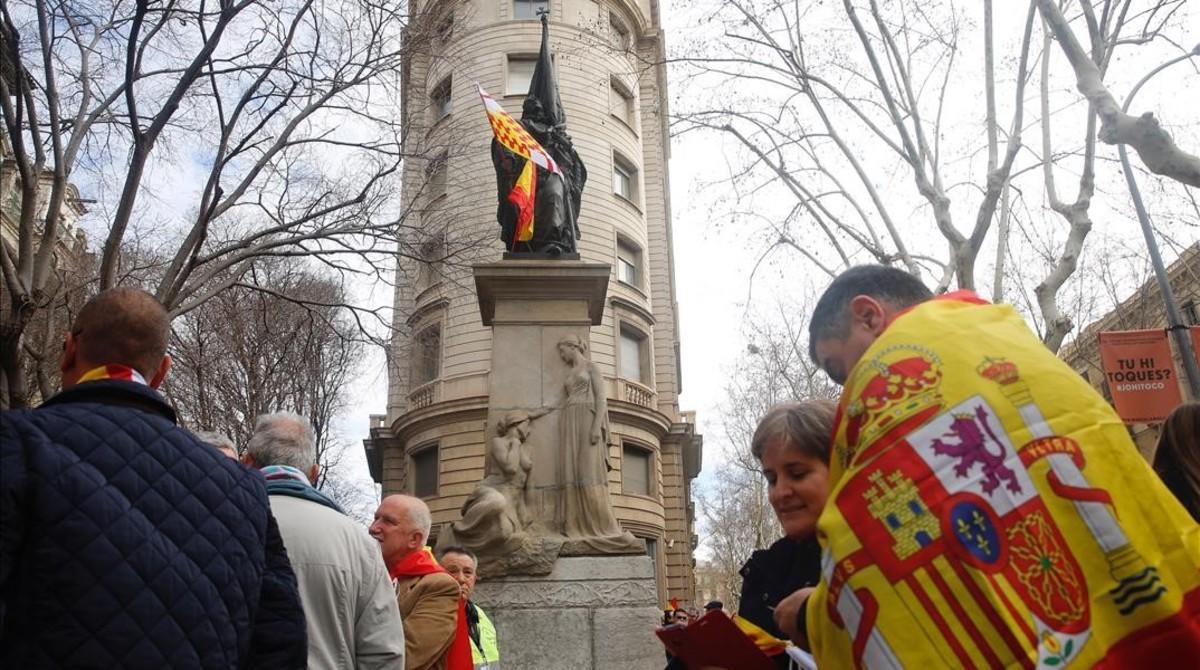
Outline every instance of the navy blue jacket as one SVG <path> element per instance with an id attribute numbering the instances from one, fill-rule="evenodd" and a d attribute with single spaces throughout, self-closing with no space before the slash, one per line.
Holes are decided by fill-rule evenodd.
<path id="1" fill-rule="evenodd" d="M 7 668 L 303 668 L 306 663 L 306 626 L 295 580 L 269 506 L 262 474 L 236 463 L 176 425 L 173 411 L 155 391 L 132 382 L 109 380 L 83 383 L 60 393 L 38 408 L 0 413 L 0 666 Z"/>

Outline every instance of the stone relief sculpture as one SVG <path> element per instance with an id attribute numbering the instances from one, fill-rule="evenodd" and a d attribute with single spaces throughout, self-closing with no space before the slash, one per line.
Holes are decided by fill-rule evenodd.
<path id="1" fill-rule="evenodd" d="M 443 526 L 437 541 L 438 550 L 457 544 L 478 554 L 480 576 L 548 573 L 559 555 L 639 554 L 645 549 L 642 541 L 620 527 L 613 511 L 608 485 L 608 414 L 603 377 L 587 356 L 587 348 L 579 336 L 569 335 L 556 344 L 557 353 L 567 369 L 558 403 L 548 408 L 508 411 L 497 423 L 496 434 L 489 442 L 485 457 L 484 476 L 461 508 L 461 519 Z M 528 441 L 536 419 L 558 410 L 556 500 L 553 519 L 532 519 L 528 500 L 533 458 Z"/>
<path id="2" fill-rule="evenodd" d="M 563 487 L 555 521 L 557 528 L 567 539 L 572 554 L 576 549 L 593 550 L 599 553 L 622 553 L 632 550 L 641 550 L 642 542 L 619 527 L 613 511 L 608 486 L 608 416 L 603 379 L 598 369 L 587 357 L 587 347 L 577 335 L 569 335 L 557 343 L 559 357 L 569 368 L 564 382 L 562 408 L 559 420 L 559 464 L 558 481 Z"/>
<path id="3" fill-rule="evenodd" d="M 461 519 L 444 526 L 438 537 L 438 547 L 459 546 L 472 550 L 480 557 L 480 574 L 485 577 L 497 574 L 525 571 L 536 573 L 548 573 L 562 543 L 559 539 L 533 536 L 527 502 L 529 478 L 533 462 L 527 441 L 532 430 L 532 422 L 550 412 L 553 408 L 547 409 L 508 411 L 497 424 L 495 437 L 490 440 L 485 456 L 484 477 L 461 507 Z"/>

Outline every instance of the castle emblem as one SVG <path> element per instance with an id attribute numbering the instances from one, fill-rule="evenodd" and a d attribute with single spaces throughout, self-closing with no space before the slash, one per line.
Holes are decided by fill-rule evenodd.
<path id="1" fill-rule="evenodd" d="M 873 471 L 867 478 L 874 484 L 863 492 L 870 514 L 884 524 L 893 539 L 893 549 L 898 559 L 905 560 L 940 537 L 939 522 L 930 512 L 924 501 L 920 498 L 916 485 L 899 471 L 893 471 L 886 478 L 881 471 Z"/>

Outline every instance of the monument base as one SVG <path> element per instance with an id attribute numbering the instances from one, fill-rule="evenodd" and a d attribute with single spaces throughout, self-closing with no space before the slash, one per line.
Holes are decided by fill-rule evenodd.
<path id="1" fill-rule="evenodd" d="M 556 669 L 603 670 L 616 668 L 632 670 L 660 670 L 665 664 L 664 649 L 653 632 L 661 622 L 661 612 L 658 608 L 653 566 L 647 555 L 559 557 L 550 574 L 542 576 L 509 576 L 479 582 L 472 598 L 485 611 L 496 627 L 500 652 L 500 665 L 506 670 L 541 670 Z"/>

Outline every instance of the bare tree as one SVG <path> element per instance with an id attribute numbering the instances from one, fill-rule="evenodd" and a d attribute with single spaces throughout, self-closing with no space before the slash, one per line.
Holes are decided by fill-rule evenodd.
<path id="1" fill-rule="evenodd" d="M 696 492 L 703 521 L 703 538 L 710 555 L 709 564 L 721 591 L 736 601 L 740 596 L 741 579 L 739 570 L 754 550 L 767 547 L 783 534 L 767 499 L 766 484 L 759 464 L 750 453 L 750 442 L 758 422 L 772 406 L 786 401 L 817 397 L 836 398 L 836 389 L 808 358 L 806 324 L 797 316 L 803 311 L 779 303 L 770 313 L 749 319 L 746 349 L 734 366 L 719 410 L 723 431 L 719 448 L 723 465 L 715 470 L 711 482 Z"/>
<path id="2" fill-rule="evenodd" d="M 764 255 L 785 248 L 800 254 L 811 267 L 830 275 L 855 262 L 898 263 L 918 276 L 929 275 L 938 289 L 979 287 L 978 268 L 988 235 L 996 228 L 996 255 L 992 270 L 992 297 L 1004 298 L 1013 226 L 1067 224 L 1066 234 L 1057 234 L 1034 302 L 1047 346 L 1056 351 L 1074 324 L 1056 297 L 1075 271 L 1092 223 L 1091 204 L 1095 192 L 1097 117 L 1101 120 L 1099 138 L 1108 142 L 1101 99 L 1088 93 L 1092 106 L 1081 111 L 1079 99 L 1061 95 L 1062 70 L 1050 56 L 1051 37 L 1062 40 L 1048 0 L 1029 0 L 1020 16 L 994 16 L 994 3 L 852 0 L 836 3 L 796 0 L 725 0 L 704 4 L 707 35 L 683 51 L 679 64 L 693 90 L 713 90 L 712 97 L 695 96 L 676 108 L 675 132 L 717 132 L 731 139 L 741 159 L 731 167 L 728 209 L 759 227 Z M 1088 25 L 1090 50 L 1069 52 L 1070 65 L 1087 59 L 1091 81 L 1102 83 L 1117 50 L 1169 43 L 1169 34 L 1179 31 L 1181 0 L 1079 2 L 1078 21 Z M 1040 147 L 1025 144 L 1028 90 L 1040 83 Z M 1066 171 L 1079 176 L 1079 188 L 1072 201 L 1060 200 L 1055 178 Z M 1017 265 L 1022 280 L 1041 268 Z M 904 193 L 897 184 L 905 182 L 916 187 Z M 1041 27 L 1041 49 L 1033 40 Z"/>
<path id="3" fill-rule="evenodd" d="M 396 114 L 404 52 L 425 39 L 424 21 L 409 21 L 406 3 L 375 3 L 368 0 L 241 0 L 148 2 L 13 0 L 0 8 L 0 109 L 21 191 L 15 236 L 4 235 L 0 260 L 5 295 L 0 342 L 0 364 L 8 405 L 26 404 L 22 341 L 34 315 L 57 301 L 53 288 L 57 244 L 64 233 L 63 208 L 77 181 L 98 194 L 99 259 L 96 286 L 103 289 L 133 278 L 156 294 L 175 318 L 226 290 L 244 284 L 258 261 L 267 258 L 313 258 L 335 272 L 388 282 L 393 259 L 416 258 L 409 210 L 398 204 L 393 184 L 403 167 L 407 113 Z M 122 254 L 132 244 L 151 247 L 159 265 L 135 268 Z M 386 330 L 391 319 L 357 310 L 366 331 Z"/>
<path id="4" fill-rule="evenodd" d="M 174 365 L 163 389 L 181 414 L 182 423 L 195 430 L 218 430 L 230 436 L 241 447 L 245 447 L 259 415 L 282 410 L 300 413 L 312 423 L 317 439 L 317 461 L 322 469 L 321 481 L 336 466 L 343 449 L 332 423 L 345 407 L 347 385 L 357 372 L 363 346 L 357 328 L 344 305 L 343 289 L 332 279 L 319 277 L 299 267 L 295 259 L 266 264 L 249 272 L 254 284 L 236 284 L 174 321 L 171 347 Z"/>

